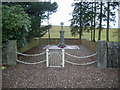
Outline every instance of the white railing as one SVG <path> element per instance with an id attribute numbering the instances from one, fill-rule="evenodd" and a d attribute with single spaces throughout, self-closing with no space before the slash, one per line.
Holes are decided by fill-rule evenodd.
<path id="1" fill-rule="evenodd" d="M 89 58 L 94 56 L 98 54 L 97 53 L 91 54 L 92 55 L 82 56 L 77 56 L 70 54 L 66 52 L 64 53 L 67 55 L 75 58 L 84 59 Z M 72 62 L 70 61 L 65 60 L 65 62 L 69 63 L 69 64 L 82 66 L 85 65 L 90 65 L 96 63 L 96 61 L 92 61 L 87 63 L 80 63 L 82 64 Z"/>
<path id="2" fill-rule="evenodd" d="M 81 63 L 83 64 L 75 63 L 70 61 L 64 60 L 65 58 L 65 54 L 72 57 L 77 58 L 86 59 L 84 58 L 89 58 L 93 56 L 97 55 L 97 53 L 91 55 L 85 56 L 78 56 L 72 55 L 66 52 L 65 51 L 63 48 L 61 55 L 62 53 L 62 67 L 64 67 L 65 62 L 66 62 L 73 65 L 89 65 L 95 63 L 96 63 L 96 61 L 92 61 L 87 63 Z M 32 63 L 28 62 L 20 61 L 21 60 L 16 60 L 17 62 L 25 64 L 39 64 L 45 62 L 46 62 L 46 67 L 50 66 L 49 65 L 49 49 L 46 49 L 46 52 L 44 52 L 37 54 L 25 54 L 18 52 L 17 53 L 17 54 L 25 56 L 38 56 L 42 55 L 46 53 L 46 60 L 41 61 Z M 51 52 L 54 53 L 56 52 Z"/>
<path id="3" fill-rule="evenodd" d="M 45 54 L 45 52 L 44 52 L 37 54 L 25 54 L 18 52 L 16 52 L 17 54 L 25 56 L 39 56 Z"/>
<path id="4" fill-rule="evenodd" d="M 72 55 L 66 52 L 65 54 L 72 57 L 79 58 L 83 59 L 92 57 L 98 54 L 96 53 L 91 55 L 85 56 L 78 56 Z"/>
<path id="5" fill-rule="evenodd" d="M 17 62 L 25 64 L 29 64 L 29 65 L 31 64 L 36 65 L 34 64 L 39 64 L 45 62 L 47 60 L 37 62 L 31 63 L 18 60 L 16 60 Z"/>
<path id="6" fill-rule="evenodd" d="M 18 52 L 16 52 L 17 54 L 25 56 L 39 56 L 45 54 L 47 52 L 43 52 L 38 54 L 25 54 Z M 28 65 L 33 64 L 34 65 L 35 64 L 39 64 L 45 62 L 46 60 L 41 61 L 32 63 L 28 62 L 20 61 L 21 60 L 16 60 L 17 62 L 25 64 L 30 64 Z"/>
<path id="7" fill-rule="evenodd" d="M 80 64 L 78 63 L 74 63 L 70 61 L 65 60 L 65 62 L 69 63 L 70 64 L 81 66 L 86 65 L 90 65 L 96 63 L 96 61 L 92 61 L 88 63 L 84 63 Z"/>

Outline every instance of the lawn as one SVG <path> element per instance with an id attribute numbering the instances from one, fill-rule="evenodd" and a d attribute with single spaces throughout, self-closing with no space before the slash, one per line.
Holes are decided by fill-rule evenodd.
<path id="1" fill-rule="evenodd" d="M 62 28 L 59 26 L 53 26 L 50 30 L 50 34 L 51 38 L 59 38 L 60 37 L 59 30 Z M 110 32 L 109 37 L 111 38 L 109 38 L 111 42 L 114 41 L 114 42 L 118 41 L 118 29 L 110 29 Z M 70 28 L 69 26 L 65 26 L 64 28 L 65 32 L 65 38 L 78 38 L 79 36 L 74 37 L 74 36 L 71 35 Z M 88 39 L 89 41 L 91 36 L 90 33 L 86 32 L 85 32 L 84 31 L 82 38 L 84 39 Z M 106 29 L 103 29 L 102 32 L 101 40 L 106 40 Z M 96 41 L 98 38 L 98 30 L 96 30 Z M 41 38 L 48 38 L 48 33 L 47 32 L 44 36 L 44 37 Z"/>
<path id="2" fill-rule="evenodd" d="M 32 47 L 37 46 L 35 45 L 39 45 L 40 41 L 39 38 L 34 38 L 34 40 L 33 38 L 31 42 L 27 42 L 24 47 L 24 48 L 21 49 L 20 52 L 23 52 L 31 48 Z M 58 26 L 53 26 L 50 31 L 51 38 L 60 38 L 59 30 L 62 28 Z M 115 42 L 118 41 L 118 29 L 110 29 L 110 40 L 111 42 Z M 64 27 L 65 33 L 65 38 L 79 38 L 79 36 L 74 37 L 72 36 L 70 31 L 70 27 L 66 26 Z M 90 40 L 90 35 L 91 37 L 90 33 L 86 32 L 84 32 L 82 38 L 84 39 L 86 39 Z M 105 38 L 106 34 L 106 30 L 104 28 L 102 31 L 102 40 L 107 40 Z M 98 30 L 96 30 L 96 40 L 97 42 L 98 34 Z M 48 33 L 47 33 L 44 35 L 45 36 L 41 38 L 48 38 Z"/>

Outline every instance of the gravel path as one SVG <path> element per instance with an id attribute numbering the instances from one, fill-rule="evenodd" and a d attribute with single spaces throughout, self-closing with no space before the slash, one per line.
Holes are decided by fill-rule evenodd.
<path id="1" fill-rule="evenodd" d="M 114 68 L 110 68 L 100 69 L 96 68 L 96 64 L 94 64 L 87 66 L 77 66 L 66 63 L 64 68 L 47 68 L 44 63 L 36 65 L 27 65 L 18 63 L 16 66 L 8 66 L 8 68 L 3 70 L 2 75 L 3 79 L 2 80 L 3 88 L 117 88 L 119 87 L 118 80 L 118 69 Z M 85 56 L 93 53 L 88 49 L 83 46 L 79 45 L 80 50 L 67 50 L 65 51 L 69 53 L 78 56 Z M 27 57 L 19 56 L 18 60 L 23 60 L 28 62 L 32 62 L 41 61 L 45 59 L 45 55 L 43 56 L 31 57 Z M 83 60 L 73 58 L 66 55 L 66 59 L 73 62 L 82 63 L 95 60 L 95 57 Z M 31 49 L 25 52 L 30 54 L 43 52 L 45 50 L 41 49 L 46 45 L 42 46 L 38 46 Z"/>

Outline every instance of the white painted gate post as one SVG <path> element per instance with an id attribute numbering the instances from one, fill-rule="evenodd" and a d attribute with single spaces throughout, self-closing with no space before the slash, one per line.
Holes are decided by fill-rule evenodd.
<path id="1" fill-rule="evenodd" d="M 49 65 L 49 56 L 48 58 L 49 54 L 49 49 L 46 49 L 46 67 L 50 66 Z"/>
<path id="2" fill-rule="evenodd" d="M 64 67 L 64 60 L 65 56 L 64 53 L 65 55 L 65 50 L 63 48 L 62 51 L 62 67 Z"/>

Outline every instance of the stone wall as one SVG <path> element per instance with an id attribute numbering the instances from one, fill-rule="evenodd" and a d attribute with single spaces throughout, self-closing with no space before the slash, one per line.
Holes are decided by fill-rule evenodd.
<path id="1" fill-rule="evenodd" d="M 54 38 L 50 39 L 50 42 L 49 39 L 43 39 L 43 37 L 40 41 L 41 44 L 56 44 L 56 45 L 60 43 L 60 39 L 58 38 Z M 77 39 L 65 38 L 65 44 L 71 44 L 76 45 L 80 45 L 81 43 L 79 39 Z"/>
<path id="2" fill-rule="evenodd" d="M 17 49 L 17 44 L 15 40 L 10 40 L 6 43 L 6 47 L 4 48 L 2 48 L 2 62 L 3 66 L 4 64 L 11 65 L 16 65 L 17 53 L 16 55 Z"/>
<path id="3" fill-rule="evenodd" d="M 97 53 L 97 67 L 100 68 L 112 67 L 119 68 L 120 66 L 120 60 L 119 62 L 120 54 L 120 42 L 109 42 L 109 43 L 105 41 L 100 41 L 102 40 L 96 42 L 92 42 L 87 40 L 81 40 L 81 41 L 78 39 L 65 39 L 65 44 L 81 45 L 79 44 L 81 44 L 92 50 L 92 51 Z M 2 60 L 3 64 L 12 65 L 16 65 L 17 53 L 16 55 L 17 49 L 17 45 L 15 40 L 9 40 L 7 44 L 7 47 L 6 48 L 2 48 L 3 52 L 2 50 L 3 54 L 2 52 Z M 59 39 L 50 39 L 52 40 L 48 43 L 50 44 L 59 44 Z M 48 39 L 43 39 L 41 40 L 42 44 L 46 44 L 46 42 L 48 42 Z"/>
<path id="4" fill-rule="evenodd" d="M 100 68 L 106 68 L 107 66 L 107 43 L 104 41 L 100 41 L 102 40 L 98 41 L 97 42 L 97 67 Z"/>
<path id="5" fill-rule="evenodd" d="M 113 68 L 120 68 L 120 60 L 119 62 L 120 58 L 119 60 L 120 56 L 120 42 L 109 42 L 109 43 L 105 41 L 101 41 L 101 40 L 97 42 L 97 67 L 100 68 L 112 67 Z"/>
<path id="6" fill-rule="evenodd" d="M 3 65 L 7 64 L 7 48 L 5 47 L 3 48 L 2 49 L 2 63 Z"/>
<path id="7" fill-rule="evenodd" d="M 120 58 L 120 42 L 109 42 L 111 43 L 107 43 L 107 66 L 110 67 L 120 67 L 120 60 L 119 62 Z"/>
<path id="8" fill-rule="evenodd" d="M 82 45 L 88 48 L 95 53 L 96 51 L 97 43 L 95 42 L 84 39 L 83 38 L 81 42 L 82 44 Z"/>
<path id="9" fill-rule="evenodd" d="M 95 53 L 96 51 L 96 42 L 92 42 L 88 40 L 83 39 L 81 40 L 77 38 L 76 39 L 70 38 L 65 38 L 65 44 L 70 45 L 83 45 L 88 48 Z M 38 45 L 44 45 L 53 44 L 58 45 L 60 43 L 60 39 L 58 38 L 54 38 L 50 39 L 50 42 L 49 39 L 44 38 L 46 39 L 42 38 L 41 38 L 39 41 Z M 22 52 L 24 52 L 23 50 Z M 37 45 L 36 44 L 36 46 L 37 46 Z M 33 47 L 34 47 L 34 46 L 33 45 Z M 31 48 L 32 48 L 32 47 L 31 46 Z M 23 49 L 23 48 L 22 47 L 22 49 Z"/>

